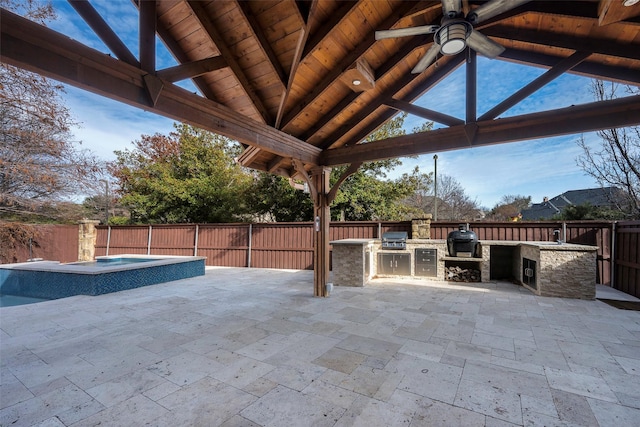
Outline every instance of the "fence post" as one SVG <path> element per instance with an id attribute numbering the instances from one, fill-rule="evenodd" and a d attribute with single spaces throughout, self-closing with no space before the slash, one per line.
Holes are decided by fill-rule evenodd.
<path id="1" fill-rule="evenodd" d="M 151 240 L 152 232 L 152 227 L 153 226 L 149 225 L 148 237 L 147 254 L 148 255 L 150 255 Z"/>
<path id="2" fill-rule="evenodd" d="M 199 226 L 197 223 L 195 226 L 194 249 L 194 256 L 197 256 L 198 250 L 198 244 L 199 230 Z"/>
<path id="3" fill-rule="evenodd" d="M 616 278 L 616 255 L 617 257 L 616 249 L 617 225 L 617 221 L 614 221 L 612 225 L 610 257 L 610 281 L 611 279 L 610 288 L 618 289 L 615 282 Z"/>
<path id="4" fill-rule="evenodd" d="M 107 256 L 109 255 L 109 251 L 111 230 L 111 226 L 108 225 L 107 234 L 106 252 L 105 256 L 106 255 Z"/>
<path id="5" fill-rule="evenodd" d="M 252 225 L 250 222 L 249 226 L 248 237 L 248 246 L 247 263 L 247 267 L 250 268 L 251 266 L 251 260 L 252 240 Z"/>

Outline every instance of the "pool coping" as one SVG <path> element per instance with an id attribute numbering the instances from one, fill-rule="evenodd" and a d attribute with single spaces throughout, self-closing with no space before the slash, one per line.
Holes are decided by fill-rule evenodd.
<path id="1" fill-rule="evenodd" d="M 60 263 L 59 261 L 41 260 L 37 261 L 11 264 L 0 264 L 0 269 L 13 270 L 54 272 L 93 275 L 97 275 L 111 272 L 132 270 L 140 268 L 140 264 L 136 263 L 130 264 L 103 266 L 97 271 L 95 267 L 83 266 L 84 261 L 80 261 L 69 263 Z M 118 254 L 120 255 L 99 256 L 95 259 L 140 258 L 154 258 L 154 260 L 145 262 L 144 267 L 150 267 L 168 265 L 182 263 L 186 261 L 191 261 L 206 260 L 206 257 L 198 256 L 153 255 L 129 254 Z"/>

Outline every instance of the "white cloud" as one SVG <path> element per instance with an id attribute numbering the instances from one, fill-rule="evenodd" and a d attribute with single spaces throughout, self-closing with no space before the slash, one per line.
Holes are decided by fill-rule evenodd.
<path id="1" fill-rule="evenodd" d="M 115 160 L 114 151 L 132 147 L 131 142 L 140 139 L 141 134 L 150 135 L 157 133 L 166 134 L 173 130 L 173 120 L 96 95 L 71 87 L 67 87 L 67 95 L 64 99 L 74 118 L 80 124 L 73 131 L 76 140 L 81 141 L 81 148 L 90 150 L 100 158 L 106 160 Z"/>

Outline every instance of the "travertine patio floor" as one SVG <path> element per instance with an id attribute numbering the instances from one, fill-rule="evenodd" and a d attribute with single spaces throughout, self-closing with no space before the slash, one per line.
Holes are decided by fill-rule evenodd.
<path id="1" fill-rule="evenodd" d="M 334 288 L 330 298 L 312 298 L 312 271 L 208 268 L 205 276 L 95 297 L 80 296 L 37 304 L 0 309 L 1 373 L 0 425 L 5 426 L 383 426 L 640 426 L 640 312 L 616 309 L 602 302 L 537 297 L 522 288 L 506 282 L 464 285 L 433 282 L 376 280 L 366 288 Z"/>

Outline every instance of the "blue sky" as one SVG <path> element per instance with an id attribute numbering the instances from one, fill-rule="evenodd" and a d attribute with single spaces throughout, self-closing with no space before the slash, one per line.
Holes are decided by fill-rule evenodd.
<path id="1" fill-rule="evenodd" d="M 482 206 L 491 208 L 505 195 L 531 196 L 533 202 L 541 202 L 544 196 L 552 197 L 570 190 L 599 187 L 597 183 L 576 166 L 576 158 L 582 153 L 576 142 L 581 135 L 565 136 L 438 153 L 438 173 L 453 176 L 462 186 L 468 195 Z M 114 151 L 132 147 L 130 143 L 144 135 L 169 132 L 174 128 L 172 120 L 68 86 L 64 101 L 79 125 L 74 131 L 75 138 L 81 142 L 81 147 L 89 149 L 102 159 L 114 160 Z M 491 60 L 478 56 L 478 116 L 483 113 L 543 73 L 544 69 Z M 590 89 L 591 79 L 565 74 L 500 116 L 505 117 L 585 103 L 594 101 Z M 415 103 L 460 118 L 465 117 L 465 70 L 464 65 Z M 91 3 L 137 57 L 138 52 L 136 15 L 131 0 L 100 0 Z M 67 1 L 55 0 L 53 3 L 59 18 L 48 26 L 107 54 L 107 49 L 69 5 Z M 433 153 L 413 159 L 404 159 L 401 167 L 389 176 L 395 177 L 418 166 L 425 173 L 434 171 Z M 160 69 L 177 64 L 159 41 L 157 67 Z M 406 128 L 411 129 L 421 124 L 423 119 L 409 115 L 405 122 Z M 589 144 L 597 144 L 598 139 L 594 132 L 583 135 Z M 191 82 L 181 82 L 183 87 L 196 91 Z"/>

